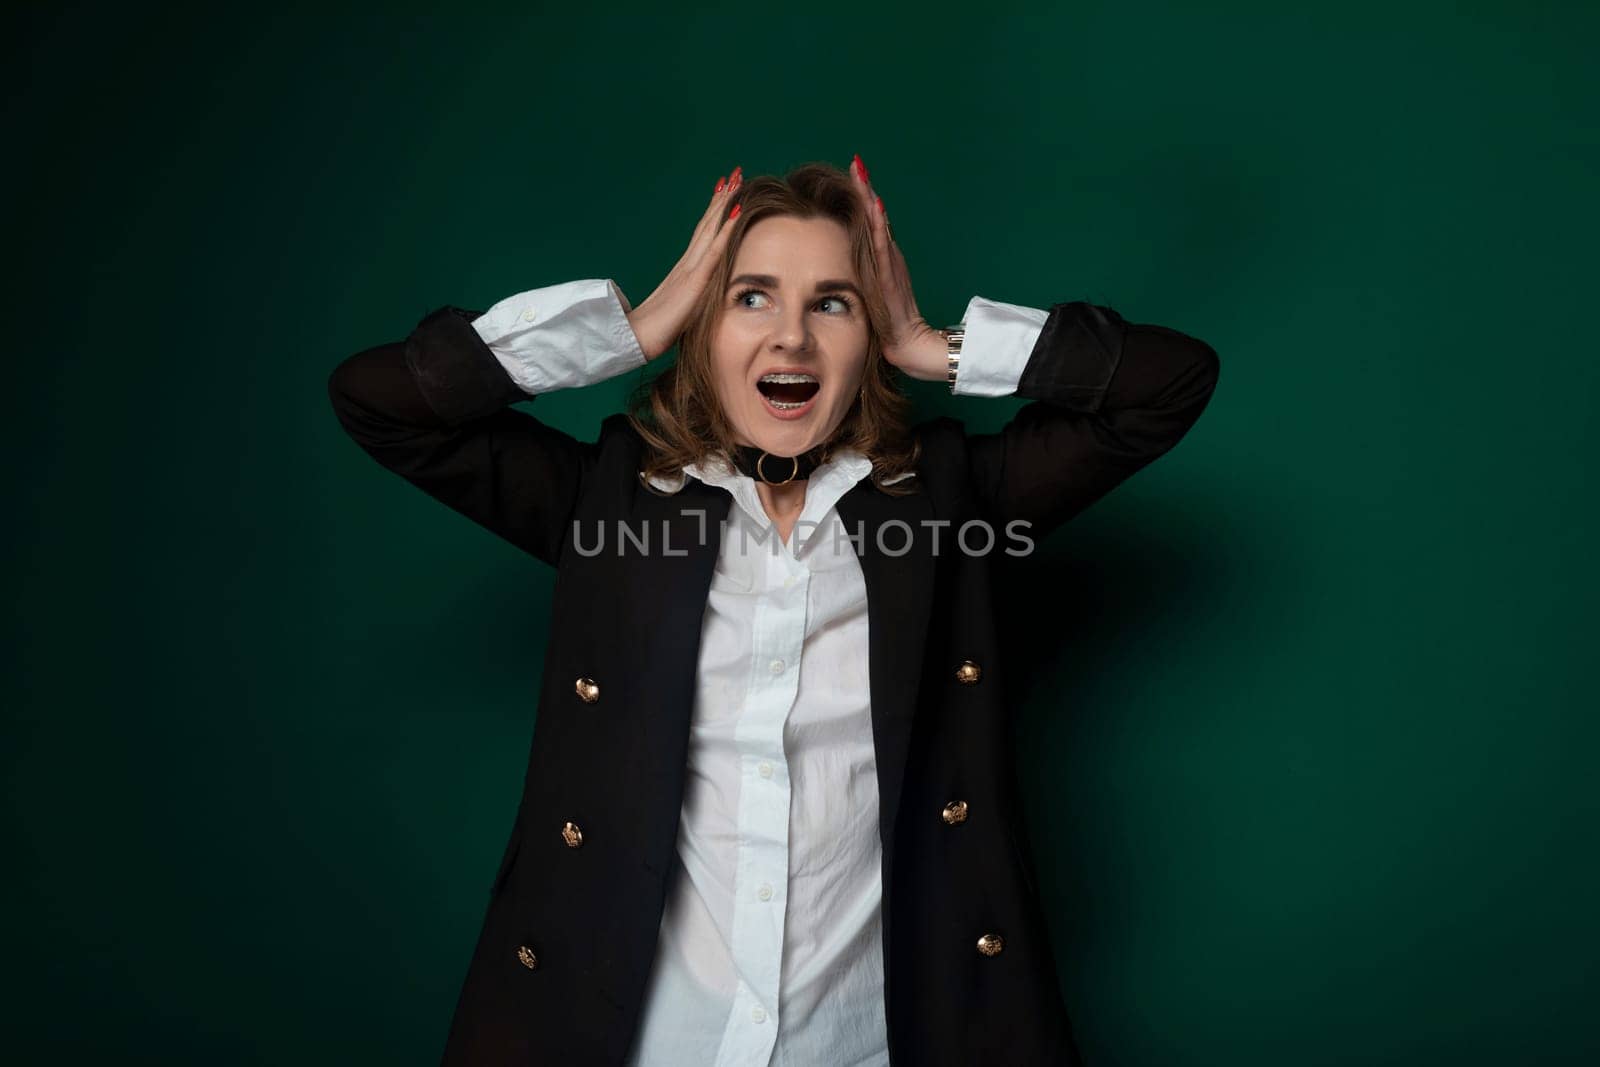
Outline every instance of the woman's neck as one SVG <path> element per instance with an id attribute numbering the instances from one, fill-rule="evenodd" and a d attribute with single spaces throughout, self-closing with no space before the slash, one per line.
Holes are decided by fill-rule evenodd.
<path id="1" fill-rule="evenodd" d="M 804 505 L 807 481 L 803 479 L 778 485 L 757 481 L 756 486 L 758 496 L 766 513 L 777 528 L 781 539 L 786 543 Z"/>

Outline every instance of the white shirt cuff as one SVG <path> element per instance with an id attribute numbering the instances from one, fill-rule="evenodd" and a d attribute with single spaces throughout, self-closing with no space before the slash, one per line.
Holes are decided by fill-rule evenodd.
<path id="1" fill-rule="evenodd" d="M 611 279 L 585 279 L 532 289 L 501 300 L 471 324 L 516 384 L 531 396 L 596 383 L 645 365 L 646 359 L 624 311 L 619 290 Z"/>
<path id="2" fill-rule="evenodd" d="M 996 397 L 1013 395 L 1048 316 L 1048 311 L 989 300 L 976 296 L 971 299 L 964 317 L 965 329 L 953 392 L 957 395 Z"/>

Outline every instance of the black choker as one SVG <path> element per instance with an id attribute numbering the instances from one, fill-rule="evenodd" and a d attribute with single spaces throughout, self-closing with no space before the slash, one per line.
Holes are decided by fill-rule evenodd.
<path id="1" fill-rule="evenodd" d="M 779 484 L 808 478 L 821 463 L 820 449 L 814 449 L 796 457 L 774 455 L 754 446 L 736 446 L 733 457 L 736 468 L 742 473 L 758 481 L 764 481 L 770 484 Z"/>

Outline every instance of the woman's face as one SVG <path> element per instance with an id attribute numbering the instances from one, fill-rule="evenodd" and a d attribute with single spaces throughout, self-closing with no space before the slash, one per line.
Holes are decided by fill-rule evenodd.
<path id="1" fill-rule="evenodd" d="M 719 400 L 740 444 L 750 444 L 776 455 L 796 455 L 827 440 L 848 413 L 859 391 L 868 348 L 868 322 L 850 252 L 849 234 L 844 225 L 832 219 L 779 216 L 762 219 L 745 231 L 711 338 L 711 358 Z"/>

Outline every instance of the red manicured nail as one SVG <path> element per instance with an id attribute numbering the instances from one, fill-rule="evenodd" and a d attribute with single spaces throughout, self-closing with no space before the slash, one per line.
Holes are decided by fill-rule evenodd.
<path id="1" fill-rule="evenodd" d="M 740 212 L 742 205 L 740 204 L 735 204 L 728 217 L 730 221 L 731 221 L 737 218 Z"/>
<path id="2" fill-rule="evenodd" d="M 886 214 L 881 196 L 877 196 L 876 199 L 876 204 L 880 214 Z"/>
<path id="3" fill-rule="evenodd" d="M 714 189 L 714 194 L 720 193 L 724 187 L 726 178 L 720 177 L 719 178 Z"/>
<path id="4" fill-rule="evenodd" d="M 870 182 L 870 174 L 863 160 L 856 154 L 856 161 L 860 169 L 861 175 L 864 181 Z"/>

